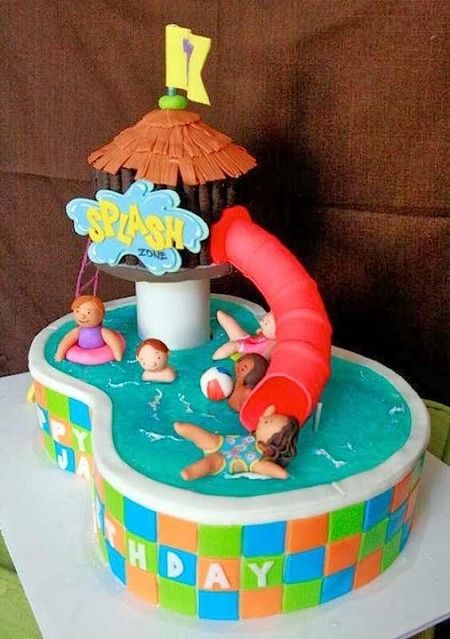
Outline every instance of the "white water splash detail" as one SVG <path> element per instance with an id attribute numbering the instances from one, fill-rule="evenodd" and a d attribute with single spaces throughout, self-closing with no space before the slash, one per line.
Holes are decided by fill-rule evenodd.
<path id="1" fill-rule="evenodd" d="M 158 388 L 156 391 L 155 395 L 152 400 L 149 401 L 148 404 L 152 410 L 152 417 L 157 421 L 161 421 L 159 420 L 158 409 L 163 395 L 162 391 Z"/>
<path id="2" fill-rule="evenodd" d="M 405 411 L 405 407 L 403 406 L 394 406 L 388 411 L 389 415 L 393 415 L 396 413 L 404 413 Z"/>
<path id="3" fill-rule="evenodd" d="M 185 410 L 185 412 L 189 414 L 193 414 L 195 412 L 194 411 L 191 404 L 187 399 L 186 401 L 185 395 L 181 393 L 178 393 L 178 398 L 180 402 L 183 406 Z"/>
<path id="4" fill-rule="evenodd" d="M 127 381 L 116 383 L 112 382 L 112 380 L 109 380 L 107 385 L 111 388 L 123 388 L 129 385 L 133 385 L 140 386 L 139 382 L 135 381 Z"/>
<path id="5" fill-rule="evenodd" d="M 223 477 L 226 479 L 239 479 L 243 478 L 251 480 L 266 480 L 271 478 L 269 476 L 265 476 L 255 473 L 248 472 L 244 472 L 242 473 L 234 473 L 236 474 L 223 473 Z"/>
<path id="6" fill-rule="evenodd" d="M 216 423 L 222 424 L 221 420 L 216 417 L 215 415 L 207 413 L 199 413 L 199 415 L 203 417 L 208 418 L 208 420 L 212 420 L 218 422 Z"/>
<path id="7" fill-rule="evenodd" d="M 319 456 L 323 456 L 334 465 L 335 468 L 338 469 L 343 466 L 344 466 L 348 463 L 347 462 L 334 459 L 330 453 L 324 449 L 320 448 L 315 451 L 315 454 Z"/>
<path id="8" fill-rule="evenodd" d="M 350 442 L 346 442 L 346 448 L 353 452 L 355 452 L 355 450 L 351 443 Z"/>
<path id="9" fill-rule="evenodd" d="M 141 428 L 139 431 L 141 433 L 148 439 L 152 442 L 156 442 L 162 440 L 169 439 L 177 442 L 182 441 L 182 439 L 172 435 L 166 435 L 158 433 L 156 433 L 152 431 L 145 431 L 147 430 Z"/>

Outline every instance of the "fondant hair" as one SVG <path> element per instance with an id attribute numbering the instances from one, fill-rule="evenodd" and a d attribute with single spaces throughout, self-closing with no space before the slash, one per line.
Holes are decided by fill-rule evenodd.
<path id="1" fill-rule="evenodd" d="M 299 423 L 297 419 L 293 417 L 288 417 L 286 425 L 277 433 L 274 434 L 268 441 L 265 446 L 265 457 L 282 466 L 287 465 L 297 453 L 297 437 L 299 430 Z"/>
<path id="2" fill-rule="evenodd" d="M 90 302 L 94 304 L 98 310 L 102 312 L 103 316 L 105 314 L 105 310 L 103 302 L 97 296 L 93 295 L 83 295 L 76 297 L 73 301 L 71 306 L 71 310 L 74 311 L 82 305 L 82 304 Z"/>
<path id="3" fill-rule="evenodd" d="M 262 356 L 258 354 L 252 353 L 243 356 L 237 361 L 240 362 L 247 359 L 253 363 L 252 367 L 243 380 L 243 384 L 248 387 L 252 389 L 258 384 L 265 375 L 268 367 L 268 363 L 266 359 Z"/>
<path id="4" fill-rule="evenodd" d="M 137 347 L 136 353 L 137 357 L 144 346 L 148 345 L 152 347 L 156 350 L 165 353 L 169 352 L 167 345 L 162 341 L 158 339 L 154 338 L 150 338 L 142 341 Z"/>

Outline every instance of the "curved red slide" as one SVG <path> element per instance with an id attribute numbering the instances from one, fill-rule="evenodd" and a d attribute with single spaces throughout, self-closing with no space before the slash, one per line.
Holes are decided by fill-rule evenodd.
<path id="1" fill-rule="evenodd" d="M 268 405 L 275 404 L 277 412 L 296 417 L 302 425 L 314 409 L 330 374 L 331 336 L 331 326 L 315 282 L 291 253 L 273 236 L 253 222 L 245 207 L 235 206 L 224 210 L 221 218 L 211 229 L 211 247 L 212 257 L 215 262 L 230 262 L 255 284 L 265 298 L 274 315 L 276 324 L 276 342 L 267 374 L 255 388 L 241 409 L 240 417 L 243 424 L 250 432 L 255 429 L 259 418 Z"/>

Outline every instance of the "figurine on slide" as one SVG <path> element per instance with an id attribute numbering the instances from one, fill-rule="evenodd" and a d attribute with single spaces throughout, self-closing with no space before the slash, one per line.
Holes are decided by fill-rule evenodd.
<path id="1" fill-rule="evenodd" d="M 97 297 L 93 295 L 83 295 L 76 298 L 71 305 L 75 321 L 78 326 L 65 335 L 59 344 L 55 356 L 56 362 L 65 359 L 77 363 L 91 365 L 103 364 L 113 360 L 121 361 L 125 347 L 124 338 L 117 332 L 102 326 L 105 313 L 103 302 Z"/>
<path id="2" fill-rule="evenodd" d="M 266 373 L 268 366 L 268 361 L 262 356 L 256 353 L 249 353 L 239 358 L 235 364 L 235 382 L 233 390 L 228 400 L 229 406 L 234 410 L 239 412 L 249 395 L 258 383 L 262 380 Z"/>
<path id="3" fill-rule="evenodd" d="M 149 381 L 170 383 L 175 379 L 176 373 L 174 369 L 168 365 L 169 349 L 165 343 L 158 339 L 151 338 L 143 341 L 139 344 L 136 350 L 136 356 L 138 361 L 144 370 L 141 378 L 145 381 Z"/>
<path id="4" fill-rule="evenodd" d="M 236 353 L 248 354 L 249 353 L 255 353 L 263 356 L 266 360 L 270 360 L 272 350 L 275 344 L 276 331 L 275 320 L 272 312 L 269 312 L 261 319 L 260 326 L 255 335 L 250 335 L 238 324 L 234 318 L 224 312 L 219 310 L 217 313 L 217 319 L 230 340 L 217 349 L 213 355 L 214 360 L 224 359 Z"/>
<path id="5" fill-rule="evenodd" d="M 260 417 L 254 435 L 221 435 L 213 433 L 193 424 L 180 422 L 174 424 L 175 431 L 182 437 L 191 441 L 204 452 L 204 457 L 198 461 L 188 466 L 181 471 L 182 478 L 186 480 L 192 480 L 225 472 L 232 474 L 247 472 L 252 472 L 278 479 L 286 479 L 288 475 L 285 467 L 296 454 L 297 437 L 299 429 L 299 422 L 294 418 L 276 413 L 276 406 L 269 406 Z"/>

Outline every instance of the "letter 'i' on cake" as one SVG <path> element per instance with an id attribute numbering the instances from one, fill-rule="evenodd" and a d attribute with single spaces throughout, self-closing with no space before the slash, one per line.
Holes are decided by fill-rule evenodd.
<path id="1" fill-rule="evenodd" d="M 88 238 L 74 292 L 73 314 L 58 319 L 36 336 L 30 348 L 29 364 L 42 444 L 57 466 L 94 484 L 93 522 L 104 563 L 127 590 L 150 604 L 202 619 L 235 621 L 302 610 L 328 602 L 367 584 L 389 568 L 404 547 L 410 534 L 429 427 L 426 409 L 414 390 L 391 369 L 354 353 L 331 347 L 331 326 L 316 285 L 299 262 L 277 239 L 253 222 L 247 209 L 236 205 L 238 178 L 256 165 L 250 154 L 186 109 L 187 100 L 210 103 L 201 76 L 211 40 L 171 24 L 166 29 L 166 94 L 159 100 L 159 107 L 88 157 L 95 170 L 95 198 L 78 197 L 67 204 L 67 214 L 77 233 Z M 234 267 L 253 282 L 267 302 L 266 309 L 239 297 L 210 294 L 210 280 L 228 274 Z M 136 296 L 104 304 L 96 293 L 101 272 L 136 282 Z"/>

